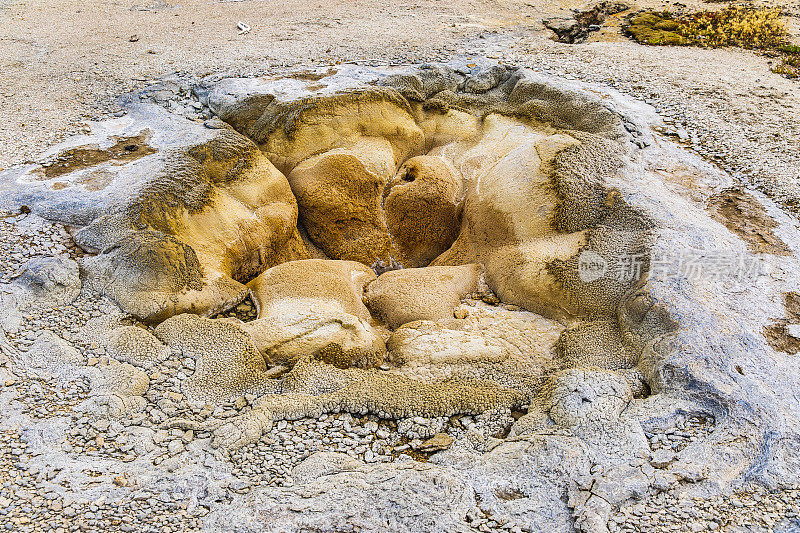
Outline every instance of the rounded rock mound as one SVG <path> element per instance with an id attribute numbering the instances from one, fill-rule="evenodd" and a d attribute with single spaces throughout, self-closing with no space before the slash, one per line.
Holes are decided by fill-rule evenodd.
<path id="1" fill-rule="evenodd" d="M 507 449 L 537 440 L 537 449 L 562 446 L 582 462 L 628 465 L 648 451 L 647 433 L 686 413 L 718 421 L 714 431 L 686 446 L 680 461 L 706 463 L 713 479 L 796 480 L 789 468 L 800 456 L 794 363 L 763 339 L 763 308 L 780 313 L 796 287 L 722 271 L 704 278 L 686 270 L 701 252 L 717 265 L 750 262 L 776 267 L 771 279 L 780 280 L 800 243 L 784 223 L 781 235 L 789 236 L 778 265 L 764 247 L 757 255 L 738 236 L 727 212 L 710 217 L 706 210 L 720 190 L 690 191 L 662 168 L 689 168 L 703 177 L 713 171 L 649 131 L 647 109 L 606 90 L 600 99 L 578 85 L 486 61 L 380 70 L 346 65 L 315 80 L 280 77 L 208 81 L 196 90 L 219 118 L 204 127 L 149 106 L 137 106 L 110 131 L 148 143 L 141 157 L 65 170 L 51 177 L 41 165 L 13 175 L 15 187 L 0 189 L 0 201 L 30 206 L 36 213 L 78 228 L 74 240 L 88 253 L 80 262 L 85 285 L 107 295 L 140 324 L 115 328 L 105 341 L 111 357 L 144 369 L 166 358 L 182 356 L 180 389 L 192 403 L 223 403 L 247 394 L 246 409 L 213 429 L 215 446 L 234 447 L 256 442 L 274 421 L 346 412 L 392 418 L 477 415 L 494 431 L 464 428 L 457 448 L 468 440 L 489 457 L 481 467 L 496 480 L 510 477 L 491 473 Z M 509 491 L 482 488 L 481 498 L 500 514 L 516 512 L 512 503 L 496 496 Z M 258 316 L 222 317 L 250 298 Z M 19 295 L 38 295 L 32 273 L 19 277 Z M 77 296 L 73 264 L 63 283 L 63 300 Z M 775 327 L 792 324 L 796 314 L 788 307 Z M 786 384 L 776 388 L 769 372 L 780 372 Z M 437 455 L 458 462 L 462 449 Z M 114 144 L 110 139 L 91 139 L 102 147 Z"/>

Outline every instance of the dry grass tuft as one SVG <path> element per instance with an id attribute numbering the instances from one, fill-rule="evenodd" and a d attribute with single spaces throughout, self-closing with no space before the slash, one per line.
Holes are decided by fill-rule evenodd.
<path id="1" fill-rule="evenodd" d="M 697 46 L 712 48 L 734 46 L 747 49 L 768 51 L 772 54 L 780 57 L 781 63 L 771 69 L 790 78 L 800 77 L 800 47 L 788 44 L 788 34 L 779 9 L 731 6 L 718 11 L 704 11 L 676 17 L 668 12 L 645 12 L 636 14 L 629 18 L 624 31 L 640 44 L 657 45 Z"/>
<path id="2" fill-rule="evenodd" d="M 762 8 L 758 9 L 733 6 L 714 12 L 701 12 L 686 16 L 679 19 L 679 32 L 692 42 L 701 46 L 718 47 L 734 46 L 750 49 L 772 49 L 785 43 L 788 36 L 785 26 L 780 17 L 780 9 Z"/>

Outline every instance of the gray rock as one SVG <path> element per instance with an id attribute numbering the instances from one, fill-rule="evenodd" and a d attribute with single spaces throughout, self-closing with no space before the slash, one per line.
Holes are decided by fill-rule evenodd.
<path id="1" fill-rule="evenodd" d="M 481 502 L 481 508 L 491 514 L 494 518 L 524 525 L 533 531 L 571 531 L 570 521 L 572 513 L 565 504 L 570 478 L 589 475 L 591 465 L 585 444 L 579 438 L 549 435 L 530 437 L 514 442 L 502 442 L 484 455 L 465 448 L 464 443 L 458 441 L 449 449 L 432 456 L 430 461 L 441 466 L 447 466 L 469 479 Z"/>
<path id="2" fill-rule="evenodd" d="M 35 341 L 23 355 L 23 359 L 26 369 L 41 377 L 45 377 L 74 375 L 77 370 L 77 366 L 84 362 L 83 356 L 70 344 L 54 333 L 48 330 L 44 330 L 37 336 Z"/>
<path id="3" fill-rule="evenodd" d="M 796 518 L 785 518 L 781 520 L 776 524 L 773 529 L 773 533 L 800 533 L 800 519 L 795 517 Z"/>
<path id="4" fill-rule="evenodd" d="M 464 521 L 465 514 L 475 503 L 473 490 L 467 480 L 441 467 L 412 461 L 401 463 L 378 465 L 355 464 L 336 457 L 333 462 L 353 469 L 339 471 L 337 467 L 326 461 L 332 454 L 320 458 L 313 456 L 306 460 L 310 464 L 299 467 L 305 481 L 288 488 L 259 487 L 244 495 L 236 496 L 231 504 L 218 508 L 207 515 L 204 522 L 206 528 L 222 532 L 236 532 L 263 531 L 265 527 L 278 531 L 301 531 L 305 530 L 334 531 L 354 527 L 363 531 L 435 531 L 466 532 L 470 530 Z"/>
<path id="5" fill-rule="evenodd" d="M 310 482 L 321 476 L 329 475 L 347 471 L 354 471 L 363 466 L 362 462 L 346 454 L 334 452 L 317 452 L 306 459 L 292 470 L 292 476 L 295 481 L 300 484 Z"/>
<path id="6" fill-rule="evenodd" d="M 180 440 L 176 439 L 171 441 L 170 441 L 167 447 L 168 451 L 170 455 L 177 455 L 185 450 L 184 444 Z"/>
<path id="7" fill-rule="evenodd" d="M 53 307 L 70 303 L 80 294 L 81 286 L 78 263 L 66 257 L 48 257 L 35 257 L 27 261 L 14 283 L 22 289 L 23 296 L 17 296 L 18 301 L 28 307 L 36 305 Z"/>
<path id="8" fill-rule="evenodd" d="M 106 347 L 108 355 L 120 361 L 129 363 L 135 366 L 149 369 L 155 364 L 166 359 L 170 353 L 169 347 L 165 346 L 154 336 L 145 329 L 134 326 L 123 326 L 111 330 L 106 337 Z"/>
<path id="9" fill-rule="evenodd" d="M 543 25 L 554 32 L 559 42 L 569 43 L 573 43 L 586 33 L 586 31 L 575 18 L 550 18 L 542 20 Z"/>
<path id="10" fill-rule="evenodd" d="M 675 458 L 675 453 L 669 449 L 663 448 L 653 452 L 650 461 L 650 463 L 653 467 L 661 469 L 666 468 Z"/>
<path id="11" fill-rule="evenodd" d="M 7 333 L 17 333 L 23 321 L 23 317 L 19 309 L 19 305 L 15 296 L 10 293 L 0 293 L 0 328 Z"/>

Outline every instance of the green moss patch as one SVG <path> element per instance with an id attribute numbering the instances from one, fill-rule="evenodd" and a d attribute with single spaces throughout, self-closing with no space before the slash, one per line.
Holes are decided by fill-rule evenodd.
<path id="1" fill-rule="evenodd" d="M 632 17 L 625 29 L 626 33 L 641 44 L 654 45 L 671 45 L 678 46 L 691 44 L 689 40 L 677 32 L 679 25 L 677 21 L 673 20 L 668 13 L 659 13 L 648 12 L 638 14 Z"/>
<path id="2" fill-rule="evenodd" d="M 761 50 L 780 58 L 780 63 L 772 68 L 773 72 L 792 77 L 800 77 L 800 47 L 788 44 L 788 34 L 778 9 L 731 6 L 718 11 L 705 11 L 676 16 L 668 12 L 642 12 L 631 15 L 623 28 L 626 34 L 640 44 L 652 45 L 697 46 L 711 48 L 734 46 L 747 49 Z"/>

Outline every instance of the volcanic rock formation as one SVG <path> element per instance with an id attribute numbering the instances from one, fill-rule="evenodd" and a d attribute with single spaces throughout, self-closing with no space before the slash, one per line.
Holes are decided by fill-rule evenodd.
<path id="1" fill-rule="evenodd" d="M 788 392 L 766 392 L 764 371 L 742 362 L 748 352 L 785 369 L 789 363 L 758 334 L 767 324 L 738 314 L 728 282 L 694 278 L 680 266 L 668 276 L 655 276 L 700 246 L 719 252 L 734 249 L 748 259 L 755 252 L 675 188 L 666 187 L 650 170 L 654 159 L 679 156 L 663 147 L 645 149 L 656 140 L 636 114 L 647 111 L 615 96 L 604 101 L 534 73 L 486 62 L 476 67 L 439 65 L 382 71 L 347 67 L 312 83 L 302 79 L 221 80 L 196 89 L 220 119 L 201 125 L 177 120 L 158 108 L 136 107 L 115 125 L 115 135 L 147 139 L 147 154 L 123 161 L 104 160 L 50 177 L 35 165 L 0 190 L 0 201 L 76 227 L 75 242 L 88 254 L 81 259 L 84 285 L 108 295 L 131 318 L 128 324 L 92 322 L 83 334 L 102 341 L 114 363 L 92 379 L 104 403 L 93 407 L 120 415 L 140 408 L 149 385 L 144 371 L 176 354 L 193 363 L 178 385 L 192 405 L 219 404 L 246 397 L 238 416 L 203 423 L 172 417 L 165 425 L 213 433 L 213 446 L 229 451 L 258 441 L 274 422 L 345 412 L 390 418 L 482 416 L 496 432 L 470 431 L 422 470 L 412 472 L 393 466 L 394 476 L 436 484 L 436 472 L 447 472 L 448 495 L 461 508 L 477 497 L 491 514 L 549 528 L 568 519 L 555 512 L 549 516 L 498 494 L 518 494 L 562 507 L 565 493 L 582 524 L 604 523 L 612 506 L 634 499 L 656 486 L 645 480 L 637 493 L 594 490 L 584 482 L 592 463 L 608 466 L 608 479 L 639 479 L 651 451 L 644 430 L 687 412 L 719 421 L 712 435 L 682 451 L 683 464 L 706 462 L 709 476 L 722 483 L 745 478 L 780 484 L 800 473 L 800 426 Z M 14 298 L 76 298 L 76 264 L 33 262 L 15 283 Z M 356 483 L 382 469 L 345 464 L 336 472 L 343 481 Z M 248 299 L 256 305 L 257 317 L 250 321 L 218 316 Z M 293 490 L 265 493 L 260 506 L 298 497 Z M 325 486 L 308 477 L 305 486 L 316 501 L 327 502 Z M 755 282 L 744 289 L 756 302 L 771 296 Z M 789 261 L 795 241 L 786 237 L 780 260 Z M 87 177 L 101 171 L 112 175 L 102 187 Z M 51 339 L 43 338 L 28 357 L 36 356 Z M 450 527 L 449 515 L 429 521 Z"/>

